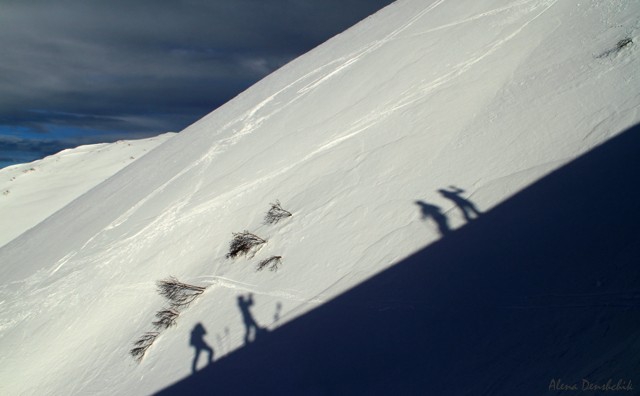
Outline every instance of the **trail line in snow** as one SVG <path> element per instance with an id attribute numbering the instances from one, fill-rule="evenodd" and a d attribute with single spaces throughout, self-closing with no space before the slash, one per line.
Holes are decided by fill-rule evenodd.
<path id="1" fill-rule="evenodd" d="M 486 17 L 495 15 L 512 9 L 518 7 L 531 3 L 541 1 L 539 0 L 522 0 L 524 1 L 515 2 L 511 4 L 474 15 L 470 17 L 435 27 L 421 32 L 406 36 L 401 38 L 412 38 L 417 37 L 434 32 L 452 27 L 471 22 Z"/>
<path id="2" fill-rule="evenodd" d="M 445 84 L 450 82 L 467 71 L 476 64 L 494 53 L 501 47 L 521 33 L 529 24 L 537 19 L 556 3 L 558 0 L 544 0 L 536 4 L 545 8 L 525 22 L 513 32 L 507 36 L 491 44 L 487 50 L 482 50 L 482 53 L 473 57 L 469 60 L 460 63 L 453 67 L 453 70 L 417 88 L 413 87 L 409 90 L 405 91 L 406 95 L 402 95 L 403 99 L 398 100 L 395 104 L 390 104 L 390 108 L 381 113 L 385 116 L 416 102 L 437 88 Z"/>
<path id="3" fill-rule="evenodd" d="M 496 52 L 501 46 L 515 37 L 527 26 L 554 5 L 557 0 L 544 0 L 538 2 L 534 9 L 541 7 L 545 8 L 528 20 L 512 33 L 506 37 L 497 41 L 481 54 L 457 65 L 452 71 L 425 84 L 417 89 L 413 88 L 401 95 L 399 100 L 389 103 L 385 110 L 378 112 L 372 112 L 357 121 L 341 136 L 334 138 L 310 153 L 298 161 L 251 182 L 245 183 L 226 193 L 216 197 L 217 201 L 223 200 L 227 197 L 236 195 L 242 192 L 247 191 L 280 175 L 285 173 L 325 151 L 357 135 L 385 119 L 399 110 L 418 101 L 437 88 L 461 75 L 482 60 Z M 345 67 L 351 64 L 365 54 L 375 50 L 404 31 L 423 16 L 445 1 L 441 0 L 430 5 L 407 22 L 389 34 L 383 39 L 359 51 L 341 67 L 298 91 L 299 94 L 303 94 Z M 216 148 L 220 148 L 237 143 L 240 138 L 253 130 L 272 115 L 283 110 L 288 105 L 299 99 L 301 95 L 296 95 L 293 99 L 257 121 L 246 124 L 245 128 L 220 142 Z M 310 73 L 298 79 L 267 98 L 239 119 L 234 120 L 230 125 L 251 118 L 278 95 L 310 75 L 319 72 L 320 67 Z M 208 202 L 196 207 L 179 220 L 184 221 L 218 207 Z M 500 12 L 504 9 L 497 9 L 480 15 Z M 517 3 L 511 7 L 533 1 L 529 0 Z"/>
<path id="4" fill-rule="evenodd" d="M 304 93 L 315 88 L 321 84 L 360 60 L 368 54 L 376 50 L 393 39 L 408 28 L 425 15 L 430 12 L 444 2 L 446 0 L 438 0 L 427 7 L 413 17 L 408 21 L 393 31 L 383 38 L 374 42 L 355 52 L 348 56 L 348 60 L 328 74 L 300 89 L 297 93 Z"/>
<path id="5" fill-rule="evenodd" d="M 319 304 L 325 302 L 325 300 L 318 298 L 309 298 L 299 293 L 295 293 L 282 290 L 272 291 L 265 291 L 252 284 L 242 282 L 219 276 L 202 276 L 198 278 L 207 278 L 211 280 L 207 281 L 213 286 L 219 286 L 231 290 L 237 290 L 239 291 L 253 293 L 257 295 L 276 297 L 298 302 Z"/>
<path id="6" fill-rule="evenodd" d="M 236 139 L 250 133 L 260 126 L 263 122 L 302 98 L 305 94 L 358 61 L 368 54 L 377 49 L 394 38 L 412 25 L 423 16 L 442 4 L 446 0 L 438 0 L 430 5 L 399 27 L 383 38 L 377 41 L 347 55 L 320 66 L 310 72 L 305 74 L 276 92 L 267 97 L 240 117 L 233 120 L 224 125 L 223 129 L 231 128 L 234 124 L 242 124 L 242 127 L 232 136 Z M 335 64 L 341 64 L 333 70 L 309 83 L 297 90 L 297 94 L 287 102 L 279 106 L 267 114 L 256 118 L 257 113 L 268 104 L 273 101 L 284 92 L 289 90 L 299 83 L 310 78 Z"/>
<path id="7" fill-rule="evenodd" d="M 333 138 L 297 161 L 251 182 L 247 182 L 217 197 L 212 201 L 201 204 L 184 213 L 183 210 L 190 199 L 175 202 L 153 221 L 125 240 L 131 241 L 142 236 L 144 240 L 150 240 L 168 228 L 174 228 L 198 215 L 216 209 L 230 197 L 249 191 L 295 168 L 328 150 L 358 135 L 403 108 L 416 102 L 432 91 L 464 73 L 477 63 L 496 52 L 504 44 L 512 39 L 555 4 L 557 0 L 544 0 L 537 3 L 537 7 L 545 7 L 507 36 L 495 42 L 481 54 L 461 63 L 450 72 L 416 89 L 412 88 L 410 93 L 403 95 L 385 110 L 380 112 L 371 112 L 353 123 L 342 135 Z M 204 163 L 211 163 L 216 155 L 238 143 L 247 132 L 236 133 L 218 142 L 200 158 L 176 174 L 137 203 L 105 228 L 88 239 L 81 249 L 82 251 L 103 233 L 119 226 L 131 218 L 138 210 L 180 178 Z M 381 40 L 368 47 L 363 53 L 368 53 L 376 49 L 405 30 L 425 14 L 445 1 L 440 0 L 428 7 Z M 58 261 L 58 265 L 54 273 L 64 265 L 70 257 Z M 255 114 L 263 105 L 250 111 L 249 115 Z M 198 169 L 198 174 L 202 174 L 207 167 L 203 166 Z M 276 96 L 273 96 L 260 103 L 266 104 Z M 192 193 L 185 196 L 191 197 L 197 190 L 192 188 Z M 283 107 L 279 107 L 275 112 L 281 111 Z M 270 115 L 260 119 L 266 120 Z M 297 100 L 298 96 L 290 102 Z"/>
<path id="8" fill-rule="evenodd" d="M 371 112 L 355 122 L 340 136 L 333 138 L 297 161 L 258 179 L 242 184 L 231 190 L 218 196 L 214 200 L 199 205 L 180 216 L 173 217 L 155 221 L 136 234 L 139 235 L 150 227 L 164 227 L 169 220 L 174 227 L 194 217 L 218 208 L 221 202 L 226 202 L 227 198 L 249 191 L 264 183 L 293 169 L 345 141 L 358 135 L 401 109 L 418 101 L 437 88 L 461 75 L 482 60 L 496 52 L 501 46 L 515 37 L 526 27 L 554 5 L 557 0 L 544 0 L 537 3 L 537 7 L 543 6 L 545 8 L 539 12 L 506 37 L 497 41 L 481 54 L 457 65 L 453 70 L 417 88 L 413 87 L 394 102 L 390 102 L 385 105 L 386 110 L 378 112 Z M 176 180 L 204 162 L 211 163 L 216 154 L 224 151 L 238 142 L 256 127 L 255 121 L 249 129 L 245 128 L 220 141 L 199 159 L 170 179 L 144 198 L 104 229 L 106 231 L 118 226 L 129 219 L 134 213 L 155 196 L 163 191 Z M 385 37 L 360 52 L 358 58 L 364 54 L 373 51 L 405 30 L 423 16 L 445 1 L 441 0 L 431 5 Z M 278 95 L 294 84 L 289 85 L 263 101 L 240 119 L 232 122 L 239 122 L 252 116 Z M 301 95 L 297 95 L 288 103 L 279 107 L 268 115 L 261 117 L 257 123 L 261 123 L 272 115 L 282 110 L 291 103 L 299 99 Z M 88 241 L 85 246 L 99 235 L 98 233 Z M 308 90 L 304 88 L 298 92 L 304 93 Z M 176 203 L 176 205 L 184 207 L 184 203 Z M 201 167 L 200 173 L 204 172 L 205 167 Z M 331 73 L 322 80 L 332 75 Z M 300 81 L 304 76 L 295 81 Z"/>

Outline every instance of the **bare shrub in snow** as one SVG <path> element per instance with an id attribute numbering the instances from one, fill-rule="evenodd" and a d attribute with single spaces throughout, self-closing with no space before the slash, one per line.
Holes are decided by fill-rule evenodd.
<path id="1" fill-rule="evenodd" d="M 205 291 L 205 287 L 196 286 L 180 282 L 174 277 L 171 277 L 157 282 L 158 293 L 169 300 L 172 308 L 177 308 L 186 306 L 192 302 L 192 301 Z"/>
<path id="2" fill-rule="evenodd" d="M 633 41 L 631 38 L 627 37 L 627 38 L 622 39 L 617 42 L 616 47 L 617 50 L 620 50 L 625 47 L 633 43 Z"/>
<path id="3" fill-rule="evenodd" d="M 133 358 L 139 362 L 141 361 L 149 347 L 153 344 L 159 334 L 158 332 L 146 332 L 136 341 L 134 343 L 134 347 L 130 350 L 130 354 L 134 357 Z"/>
<path id="4" fill-rule="evenodd" d="M 279 200 L 276 200 L 275 203 L 270 203 L 271 207 L 265 216 L 264 223 L 267 224 L 275 224 L 282 219 L 287 217 L 291 217 L 292 213 L 282 208 Z"/>
<path id="5" fill-rule="evenodd" d="M 277 271 L 281 263 L 282 256 L 273 256 L 271 257 L 261 261 L 257 266 L 256 271 L 260 271 L 268 267 L 270 271 Z"/>
<path id="6" fill-rule="evenodd" d="M 155 316 L 156 316 L 157 320 L 152 323 L 156 329 L 160 330 L 161 329 L 166 329 L 176 325 L 176 320 L 180 313 L 176 310 L 172 308 L 167 308 L 169 309 L 164 309 L 157 312 Z"/>
<path id="7" fill-rule="evenodd" d="M 619 40 L 614 47 L 604 52 L 598 56 L 596 57 L 599 58 L 604 58 L 613 55 L 615 55 L 623 49 L 628 46 L 632 44 L 633 44 L 633 39 L 629 37 L 626 37 L 626 38 Z"/>
<path id="8" fill-rule="evenodd" d="M 233 233 L 233 238 L 230 244 L 229 253 L 225 256 L 230 259 L 239 255 L 245 255 L 252 251 L 252 250 L 257 247 L 267 242 L 263 239 L 245 230 L 244 232 L 238 233 Z"/>

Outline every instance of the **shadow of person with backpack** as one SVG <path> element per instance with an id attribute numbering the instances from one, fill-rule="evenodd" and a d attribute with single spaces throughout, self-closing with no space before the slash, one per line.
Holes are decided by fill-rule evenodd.
<path id="1" fill-rule="evenodd" d="M 479 217 L 481 213 L 476 207 L 473 202 L 461 196 L 460 194 L 465 192 L 464 190 L 454 186 L 449 186 L 450 190 L 440 189 L 438 191 L 442 196 L 450 200 L 459 208 L 467 222 L 471 221 L 475 218 Z"/>
<path id="2" fill-rule="evenodd" d="M 194 358 L 192 364 L 192 373 L 196 373 L 198 360 L 201 352 L 206 351 L 208 352 L 208 364 L 213 363 L 214 350 L 207 343 L 204 339 L 206 332 L 204 327 L 201 323 L 197 323 L 194 327 L 191 332 L 190 341 L 190 345 L 195 348 L 195 353 Z"/>
<path id="3" fill-rule="evenodd" d="M 430 218 L 436 223 L 439 232 L 441 236 L 444 236 L 450 232 L 451 230 L 449 226 L 447 217 L 443 214 L 441 208 L 435 205 L 430 204 L 419 200 L 414 202 L 420 207 L 422 216 L 422 220 L 426 220 Z"/>
<path id="4" fill-rule="evenodd" d="M 243 320 L 245 327 L 245 335 L 244 339 L 245 345 L 247 345 L 256 339 L 258 335 L 267 332 L 267 329 L 263 328 L 258 325 L 250 311 L 250 308 L 254 303 L 252 294 L 248 294 L 246 298 L 243 296 L 238 296 L 238 306 L 241 312 Z"/>

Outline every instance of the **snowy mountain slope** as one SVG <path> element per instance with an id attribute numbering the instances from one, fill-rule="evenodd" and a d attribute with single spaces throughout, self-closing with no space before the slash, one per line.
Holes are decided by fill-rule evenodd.
<path id="1" fill-rule="evenodd" d="M 0 218 L 5 219 L 0 226 L 0 247 L 15 238 L 76 198 L 100 183 L 171 137 L 174 133 L 168 133 L 151 138 L 127 141 L 123 140 L 114 143 L 89 145 L 65 150 L 38 161 L 16 165 L 0 169 L 0 191 L 2 191 L 2 199 L 0 207 Z"/>
<path id="2" fill-rule="evenodd" d="M 612 392 L 634 394 L 640 363 L 638 329 L 640 323 L 637 258 L 640 253 L 640 189 L 636 186 L 621 192 L 612 186 L 628 185 L 640 168 L 640 123 L 510 197 L 463 228 L 458 229 L 330 301 L 270 333 L 261 334 L 256 341 L 156 394 L 164 395 L 238 394 L 355 395 L 529 395 L 578 393 L 601 394 Z M 613 201 L 620 216 L 599 208 L 608 207 Z"/>
<path id="3" fill-rule="evenodd" d="M 485 212 L 538 179 L 638 122 L 638 33 L 640 8 L 636 2 L 566 1 L 405 1 L 397 2 L 307 54 L 295 60 L 51 216 L 40 225 L 0 249 L 0 349 L 0 392 L 11 394 L 67 393 L 78 394 L 148 394 L 190 374 L 193 350 L 189 345 L 190 331 L 201 322 L 218 359 L 243 345 L 245 329 L 237 298 L 252 293 L 256 304 L 250 310 L 256 322 L 273 330 L 343 293 L 442 237 L 432 218 L 423 222 L 417 201 L 439 207 L 452 230 L 466 224 L 455 203 L 437 191 L 452 185 L 465 189 L 463 196 Z M 133 341 L 151 327 L 155 312 L 166 304 L 156 292 L 154 282 L 170 275 L 209 289 L 179 317 L 177 326 L 162 333 L 139 365 L 127 355 Z M 226 259 L 231 233 L 247 229 L 269 240 L 254 258 Z M 295 215 L 273 226 L 261 224 L 264 213 L 275 198 Z M 255 272 L 257 262 L 272 255 L 284 257 L 278 272 Z M 634 41 L 618 50 L 616 44 L 627 37 Z"/>

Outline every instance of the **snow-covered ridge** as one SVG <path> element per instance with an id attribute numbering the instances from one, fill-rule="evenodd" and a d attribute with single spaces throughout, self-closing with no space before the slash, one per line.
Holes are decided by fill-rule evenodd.
<path id="1" fill-rule="evenodd" d="M 246 312 L 239 300 L 253 294 L 252 319 L 271 331 L 310 311 L 442 237 L 434 215 L 422 219 L 428 205 L 447 220 L 447 228 L 454 231 L 467 223 L 455 201 L 439 190 L 455 191 L 485 213 L 528 185 L 640 121 L 638 36 L 640 3 L 633 1 L 535 0 L 443 1 L 401 0 L 289 64 L 163 144 L 0 249 L 0 392 L 11 394 L 148 394 L 190 374 L 194 351 L 189 345 L 190 334 L 202 325 L 217 360 L 244 345 Z M 128 355 L 133 341 L 152 328 L 153 315 L 167 303 L 155 291 L 155 282 L 168 276 L 208 289 L 180 315 L 176 326 L 162 332 L 139 365 Z M 226 258 L 232 233 L 247 229 L 267 241 L 254 257 Z M 264 213 L 276 198 L 293 216 L 274 225 L 263 224 Z M 277 272 L 255 271 L 259 260 L 281 255 L 282 263 Z M 626 37 L 633 43 L 607 53 Z"/>
<path id="2" fill-rule="evenodd" d="M 167 133 L 152 138 L 133 140 L 124 140 L 113 143 L 86 145 L 64 150 L 58 153 L 30 163 L 13 165 L 0 170 L 0 219 L 4 219 L 0 225 L 0 247 L 43 220 L 53 213 L 148 152 L 176 134 Z"/>

